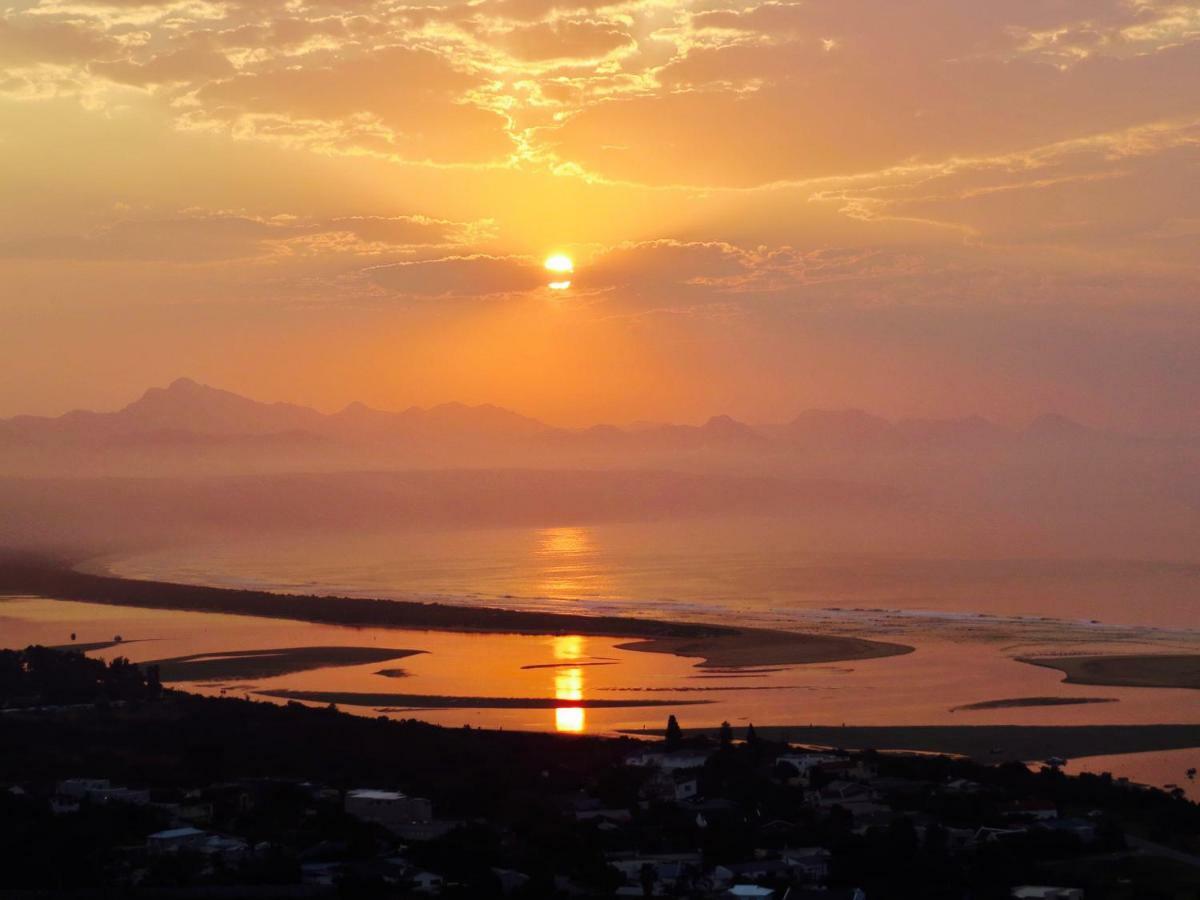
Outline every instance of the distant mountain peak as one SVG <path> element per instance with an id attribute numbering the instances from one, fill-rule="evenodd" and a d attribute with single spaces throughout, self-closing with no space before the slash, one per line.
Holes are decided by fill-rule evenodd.
<path id="1" fill-rule="evenodd" d="M 1046 412 L 1034 419 L 1026 429 L 1026 434 L 1045 437 L 1064 437 L 1084 435 L 1090 433 L 1092 429 L 1077 421 L 1057 412 Z"/>

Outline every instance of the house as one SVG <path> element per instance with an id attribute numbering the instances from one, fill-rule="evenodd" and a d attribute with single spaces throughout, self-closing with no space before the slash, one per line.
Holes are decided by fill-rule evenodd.
<path id="1" fill-rule="evenodd" d="M 1030 886 L 1019 886 L 1012 889 L 1011 895 L 1014 900 L 1083 900 L 1084 894 L 1083 889 L 1048 886 Z"/>
<path id="2" fill-rule="evenodd" d="M 648 798 L 676 802 L 694 799 L 699 796 L 698 779 L 686 769 L 655 769 L 642 788 L 642 795 Z"/>
<path id="3" fill-rule="evenodd" d="M 947 793 L 972 795 L 977 794 L 983 791 L 983 786 L 977 782 L 961 778 L 947 781 L 943 787 Z"/>
<path id="4" fill-rule="evenodd" d="M 793 878 L 810 882 L 822 882 L 828 877 L 829 869 L 830 851 L 822 847 L 809 847 L 783 851 L 782 861 L 792 868 Z"/>
<path id="5" fill-rule="evenodd" d="M 110 788 L 88 790 L 87 797 L 91 802 L 100 804 L 119 803 L 144 806 L 150 804 L 150 791 L 143 789 L 133 789 L 122 787 L 108 787 Z"/>
<path id="6" fill-rule="evenodd" d="M 828 876 L 830 852 L 823 848 L 814 847 L 785 851 L 781 859 L 758 859 L 750 862 L 734 863 L 717 866 L 713 872 L 714 880 L 726 884 L 737 881 L 821 882 Z"/>
<path id="7" fill-rule="evenodd" d="M 237 861 L 248 854 L 248 845 L 244 840 L 218 835 L 209 835 L 196 849 L 207 856 L 218 857 L 227 862 Z"/>
<path id="8" fill-rule="evenodd" d="M 146 840 L 146 847 L 149 852 L 159 854 L 177 852 L 184 849 L 201 851 L 204 847 L 210 836 L 207 832 L 191 827 L 182 827 L 162 831 L 149 835 Z"/>
<path id="9" fill-rule="evenodd" d="M 673 751 L 641 751 L 625 758 L 625 765 L 637 767 L 654 767 L 669 771 L 680 769 L 689 769 L 702 767 L 713 754 L 713 750 L 699 749 L 682 749 Z"/>
<path id="10" fill-rule="evenodd" d="M 444 886 L 444 880 L 441 876 L 434 873 L 422 870 L 416 870 L 411 872 L 406 876 L 406 880 L 412 883 L 414 892 L 434 895 L 440 894 Z"/>
<path id="11" fill-rule="evenodd" d="M 790 784 L 809 784 L 811 771 L 820 764 L 838 762 L 840 758 L 829 754 L 813 753 L 789 753 L 778 756 L 775 761 L 776 767 L 786 766 L 796 771 L 794 775 L 783 774 L 783 779 Z M 777 769 L 781 773 L 786 773 L 787 769 Z"/>
<path id="12" fill-rule="evenodd" d="M 1003 812 L 1004 817 L 1028 817 L 1040 821 L 1058 818 L 1058 811 L 1055 805 L 1047 801 L 1031 798 L 1015 801 L 1007 806 Z"/>
<path id="13" fill-rule="evenodd" d="M 982 826 L 976 831 L 974 839 L 975 844 L 987 843 L 997 841 L 1009 837 L 1027 833 L 1029 829 L 1023 826 L 1016 827 L 1002 828 L 987 826 Z"/>
<path id="14" fill-rule="evenodd" d="M 1043 826 L 1054 832 L 1073 835 L 1082 843 L 1091 843 L 1095 841 L 1097 833 L 1096 825 L 1092 822 L 1085 819 L 1076 818 L 1051 819 Z"/>
<path id="15" fill-rule="evenodd" d="M 344 809 L 347 814 L 391 828 L 412 822 L 427 822 L 433 819 L 432 805 L 428 799 L 412 797 L 399 792 L 373 789 L 358 789 L 347 792 L 344 801 Z"/>
<path id="16" fill-rule="evenodd" d="M 869 786 L 853 781 L 837 780 L 829 783 L 818 790 L 809 792 L 808 797 L 809 803 L 820 808 L 828 808 L 838 804 L 848 808 L 851 804 L 872 803 L 877 799 L 877 795 Z"/>
<path id="17" fill-rule="evenodd" d="M 388 826 L 390 831 L 402 840 L 419 842 L 434 840 L 443 836 L 461 825 L 462 821 L 454 820 L 432 820 L 401 822 Z"/>
<path id="18" fill-rule="evenodd" d="M 50 799 L 50 807 L 53 815 L 64 815 L 78 813 L 80 809 L 80 805 L 79 801 L 74 799 L 55 796 Z"/>
<path id="19" fill-rule="evenodd" d="M 880 794 L 887 797 L 905 800 L 911 800 L 927 795 L 933 789 L 933 783 L 929 781 L 899 777 L 879 777 L 871 780 L 871 787 Z"/>
<path id="20" fill-rule="evenodd" d="M 105 791 L 113 788 L 109 779 L 71 778 L 59 783 L 56 788 L 56 794 L 61 797 L 81 800 L 88 796 L 91 791 Z"/>
<path id="21" fill-rule="evenodd" d="M 741 885 L 736 885 L 727 889 L 722 896 L 729 898 L 749 898 L 749 900 L 772 900 L 776 897 L 776 893 L 773 889 L 754 885 L 743 884 Z"/>
<path id="22" fill-rule="evenodd" d="M 610 823 L 616 825 L 627 824 L 632 821 L 632 812 L 628 809 L 613 809 L 597 808 L 586 810 L 576 810 L 574 814 L 576 821 L 596 821 L 602 823 Z"/>
<path id="23" fill-rule="evenodd" d="M 761 881 L 790 882 L 794 875 L 792 866 L 782 860 L 757 860 L 749 862 L 734 863 L 718 866 L 713 871 L 714 880 L 724 883 L 747 881 Z"/>
<path id="24" fill-rule="evenodd" d="M 523 873 L 518 871 L 493 867 L 492 872 L 496 877 L 499 882 L 501 893 L 506 896 L 521 888 L 530 881 L 529 877 Z"/>
<path id="25" fill-rule="evenodd" d="M 334 886 L 343 864 L 339 862 L 307 862 L 301 864 L 301 883 L 305 884 L 330 887 Z"/>
<path id="26" fill-rule="evenodd" d="M 653 890 L 656 895 L 672 893 L 678 888 L 690 884 L 699 874 L 702 868 L 701 854 L 693 852 L 646 854 L 619 852 L 606 855 L 608 864 L 620 873 L 625 882 L 626 896 L 640 896 L 645 872 L 649 869 L 653 876 Z M 618 896 L 623 893 L 618 889 Z"/>

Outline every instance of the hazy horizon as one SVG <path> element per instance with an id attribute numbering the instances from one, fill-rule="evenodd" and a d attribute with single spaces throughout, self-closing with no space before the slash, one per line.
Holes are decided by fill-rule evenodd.
<path id="1" fill-rule="evenodd" d="M 451 397 L 428 405 L 402 404 L 389 407 L 370 406 L 354 396 L 339 404 L 319 406 L 278 397 L 254 397 L 227 385 L 208 384 L 186 375 L 180 375 L 163 384 L 149 385 L 142 391 L 110 407 L 92 408 L 73 406 L 51 411 L 23 411 L 0 417 L 0 421 L 20 419 L 61 419 L 77 413 L 106 414 L 120 412 L 149 396 L 194 388 L 231 395 L 263 405 L 284 405 L 310 409 L 327 417 L 365 407 L 369 411 L 390 413 L 425 412 L 458 407 L 473 409 L 494 409 L 513 414 L 550 427 L 571 430 L 607 427 L 635 430 L 665 425 L 701 426 L 714 420 L 729 419 L 754 427 L 767 427 L 791 422 L 810 414 L 860 414 L 892 424 L 917 421 L 944 422 L 979 420 L 1016 431 L 1035 424 L 1040 420 L 1058 419 L 1087 428 L 1097 428 L 1094 424 L 1077 420 L 1064 410 L 1048 409 L 1035 413 L 1031 418 L 1012 421 L 993 420 L 977 411 L 957 415 L 888 417 L 874 410 L 859 406 L 796 407 L 791 414 L 775 420 L 746 421 L 720 408 L 685 421 L 636 419 L 604 420 L 569 423 L 549 421 L 533 417 L 520 409 L 490 400 L 468 403 Z M 1190 434 L 1165 433 L 1145 436 L 1168 437 L 1192 437 Z"/>

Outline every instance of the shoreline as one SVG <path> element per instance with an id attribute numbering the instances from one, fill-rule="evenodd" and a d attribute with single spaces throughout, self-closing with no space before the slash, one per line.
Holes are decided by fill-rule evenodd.
<path id="1" fill-rule="evenodd" d="M 371 627 L 424 631 L 562 636 L 567 634 L 634 639 L 621 648 L 702 658 L 699 667 L 732 668 L 767 665 L 798 665 L 879 658 L 912 653 L 912 646 L 881 641 L 776 630 L 625 617 L 538 612 L 410 601 L 279 593 L 131 579 L 87 573 L 72 568 L 69 562 L 36 557 L 0 558 L 0 593 L 34 595 L 42 598 L 143 608 L 263 617 L 360 628 Z"/>
<path id="2" fill-rule="evenodd" d="M 1098 725 L 896 725 L 871 726 L 756 725 L 754 730 L 761 739 L 832 749 L 949 754 L 992 763 L 1045 760 L 1056 756 L 1071 759 L 1171 750 L 1196 749 L 1200 758 L 1200 724 Z M 634 730 L 621 728 L 618 733 L 634 737 L 662 737 L 663 729 Z M 718 728 L 683 728 L 684 735 L 718 737 Z"/>

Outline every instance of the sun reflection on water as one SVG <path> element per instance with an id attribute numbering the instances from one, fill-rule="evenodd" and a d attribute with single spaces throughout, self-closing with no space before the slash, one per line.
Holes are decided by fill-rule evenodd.
<path id="1" fill-rule="evenodd" d="M 538 569 L 538 591 L 547 596 L 577 597 L 586 594 L 593 595 L 603 591 L 602 576 L 596 564 L 596 549 L 592 534 L 587 528 L 575 527 L 554 527 L 540 530 L 537 535 L 537 543 L 533 553 Z"/>
<path id="2" fill-rule="evenodd" d="M 584 676 L 582 667 L 569 667 L 555 670 L 554 681 L 555 699 L 561 701 L 583 701 Z M 580 706 L 560 706 L 555 708 L 555 728 L 557 732 L 582 733 L 586 726 L 586 711 Z M 577 634 L 553 638 L 553 653 L 557 660 L 569 661 L 581 659 L 584 655 L 585 639 Z"/>

